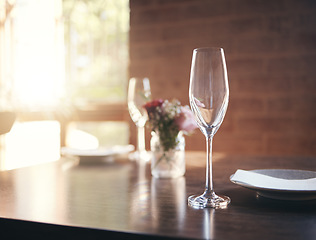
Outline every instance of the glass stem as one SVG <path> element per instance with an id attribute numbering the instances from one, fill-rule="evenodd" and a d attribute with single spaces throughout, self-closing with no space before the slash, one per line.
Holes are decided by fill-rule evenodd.
<path id="1" fill-rule="evenodd" d="M 206 139 L 207 148 L 207 152 L 206 173 L 206 185 L 204 195 L 209 195 L 213 194 L 213 188 L 212 171 L 212 148 L 213 136 L 208 136 Z"/>
<path id="2" fill-rule="evenodd" d="M 144 126 L 138 126 L 137 129 L 138 129 L 137 140 L 138 141 L 137 148 L 138 152 L 140 153 L 145 151 L 145 131 Z"/>

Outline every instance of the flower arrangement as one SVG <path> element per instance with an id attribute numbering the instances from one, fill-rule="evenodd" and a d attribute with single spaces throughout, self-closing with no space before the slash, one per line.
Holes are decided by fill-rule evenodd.
<path id="1" fill-rule="evenodd" d="M 177 136 L 181 130 L 186 135 L 192 134 L 193 130 L 197 128 L 197 125 L 194 119 L 194 116 L 188 106 L 181 106 L 180 102 L 176 99 L 171 101 L 158 99 L 152 101 L 145 104 L 144 106 L 147 111 L 149 120 L 148 119 L 148 123 L 152 131 L 156 132 L 159 136 L 164 152 L 174 148 L 177 144 Z"/>

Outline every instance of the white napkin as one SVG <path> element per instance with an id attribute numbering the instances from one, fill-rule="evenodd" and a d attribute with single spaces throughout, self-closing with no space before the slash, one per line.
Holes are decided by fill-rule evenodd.
<path id="1" fill-rule="evenodd" d="M 258 173 L 255 172 L 242 170 L 238 169 L 234 175 L 232 176 L 231 180 L 236 182 L 243 183 L 256 187 L 262 188 L 283 190 L 306 191 L 316 191 L 316 178 L 300 179 L 285 179 L 273 177 Z"/>

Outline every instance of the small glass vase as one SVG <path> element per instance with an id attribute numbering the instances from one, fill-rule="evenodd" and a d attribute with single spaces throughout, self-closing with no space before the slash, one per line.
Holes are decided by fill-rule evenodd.
<path id="1" fill-rule="evenodd" d="M 176 146 L 172 149 L 165 151 L 163 146 L 161 145 L 159 136 L 156 132 L 152 132 L 152 137 L 150 143 L 152 153 L 151 170 L 152 175 L 157 178 L 176 178 L 185 175 L 185 139 L 182 132 L 180 131 L 176 138 L 176 142 L 177 142 Z"/>

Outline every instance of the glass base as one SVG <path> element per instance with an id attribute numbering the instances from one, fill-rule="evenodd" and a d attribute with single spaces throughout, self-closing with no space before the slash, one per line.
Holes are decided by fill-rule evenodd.
<path id="1" fill-rule="evenodd" d="M 223 196 L 217 195 L 214 193 L 213 193 L 209 196 L 206 195 L 208 194 L 203 194 L 199 196 L 195 195 L 190 196 L 188 199 L 188 205 L 194 208 L 198 209 L 209 208 L 222 209 L 227 208 L 227 207 L 230 202 L 230 198 L 226 196 Z"/>
<path id="2" fill-rule="evenodd" d="M 156 178 L 176 178 L 180 177 L 184 175 L 184 170 L 181 171 L 181 169 L 176 169 L 171 171 L 165 170 L 167 171 L 159 170 L 152 170 L 152 176 L 154 176 Z"/>

